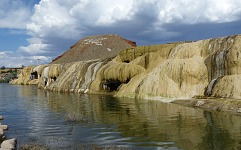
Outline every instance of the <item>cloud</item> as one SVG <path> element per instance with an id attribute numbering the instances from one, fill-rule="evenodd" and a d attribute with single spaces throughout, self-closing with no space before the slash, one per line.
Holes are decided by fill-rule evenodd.
<path id="1" fill-rule="evenodd" d="M 51 44 L 43 44 L 42 40 L 38 38 L 30 38 L 29 40 L 28 38 L 29 45 L 25 47 L 26 46 L 20 46 L 18 50 L 19 53 L 23 54 L 27 55 L 26 54 L 31 56 L 45 54 L 45 53 L 49 53 L 46 48 L 51 46 L 49 45 Z"/>
<path id="2" fill-rule="evenodd" d="M 237 0 L 232 0 L 230 1 L 226 0 L 222 0 L 218 1 L 212 0 L 208 1 L 204 0 L 203 1 L 199 0 L 195 1 L 191 0 L 187 0 L 171 1 L 165 0 L 167 1 L 159 1 L 158 6 L 160 7 L 159 20 L 165 23 L 172 23 L 176 22 L 177 23 L 179 22 L 189 24 L 203 23 L 212 22 L 220 23 L 221 22 L 228 22 L 235 21 L 240 18 L 241 10 L 239 6 L 241 2 Z"/>
<path id="3" fill-rule="evenodd" d="M 13 24 L 11 28 L 26 28 L 27 33 L 32 37 L 28 40 L 29 46 L 19 46 L 18 53 L 26 57 L 33 58 L 39 56 L 47 62 L 64 52 L 72 45 L 85 36 L 100 34 L 114 33 L 136 42 L 140 45 L 177 41 L 197 39 L 241 33 L 241 29 L 236 25 L 240 25 L 241 15 L 241 1 L 239 0 L 187 0 L 123 0 L 119 1 L 107 0 L 61 0 L 42 0 L 34 6 L 32 16 L 30 20 L 28 18 L 31 11 L 26 9 L 26 7 L 17 8 L 15 3 L 20 3 L 18 5 L 22 6 L 19 1 L 14 0 L 10 10 L 16 9 L 20 9 L 19 13 L 20 17 L 16 14 L 11 14 L 16 18 L 20 18 L 15 21 L 20 22 L 18 26 Z M 4 24 L 9 24 L 9 17 L 5 17 Z M 5 2 L 9 0 L 4 0 L 0 2 L 0 6 Z M 0 26 L 4 26 L 3 22 Z"/>
<path id="4" fill-rule="evenodd" d="M 55 0 L 48 1 L 46 0 L 42 0 L 39 4 L 35 6 L 35 12 L 32 18 L 32 22 L 27 25 L 27 29 L 31 35 L 38 38 L 59 37 L 73 39 L 77 39 L 88 34 L 90 30 L 98 29 L 102 27 L 110 28 L 115 28 L 118 32 L 120 24 L 134 30 L 140 26 L 139 32 L 143 34 L 156 31 L 159 33 L 165 33 L 170 34 L 162 26 L 166 24 L 180 24 L 215 23 L 230 22 L 239 20 L 241 15 L 241 1 L 237 0 L 222 0 L 218 1 L 212 0 L 208 1 L 204 0 L 178 0 L 174 1 L 164 0 L 126 0 L 118 1 L 106 0 L 102 1 L 94 0 L 82 0 L 64 1 L 66 2 Z M 171 36 L 174 33 L 170 32 Z M 133 34 L 139 34 L 134 32 L 133 32 Z"/>
<path id="5" fill-rule="evenodd" d="M 0 52 L 0 56 L 1 60 L 2 58 L 6 58 L 7 56 L 7 52 Z"/>
<path id="6" fill-rule="evenodd" d="M 133 10 L 134 2 L 130 0 L 124 0 L 120 2 L 111 1 L 107 1 L 109 2 L 105 3 L 105 6 L 102 7 L 100 15 L 97 16 L 97 20 L 95 23 L 95 25 L 106 25 L 108 26 L 112 24 L 116 23 L 120 21 L 130 21 L 135 13 L 131 10 Z"/>
<path id="7" fill-rule="evenodd" d="M 43 64 L 48 63 L 51 58 L 46 56 L 40 56 L 42 55 L 36 56 L 28 56 L 20 55 L 11 51 L 3 51 L 1 52 L 0 53 L 0 66 L 11 67 L 21 67 L 22 65 L 26 66 L 27 65 L 32 65 Z"/>
<path id="8" fill-rule="evenodd" d="M 30 10 L 29 6 L 25 5 L 23 1 L 19 0 L 1 0 L 0 3 L 0 28 L 17 29 L 24 29 L 26 28 L 26 24 L 30 21 L 30 18 L 32 14 L 31 9 Z"/>

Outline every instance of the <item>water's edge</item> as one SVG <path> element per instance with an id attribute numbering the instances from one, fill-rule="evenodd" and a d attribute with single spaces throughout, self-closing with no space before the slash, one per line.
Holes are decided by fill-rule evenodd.
<path id="1" fill-rule="evenodd" d="M 212 111 L 223 112 L 229 113 L 235 115 L 241 115 L 241 101 L 238 99 L 223 99 L 219 98 L 214 99 L 215 98 L 211 99 L 197 99 L 179 100 L 175 100 L 171 102 L 171 103 L 180 105 L 188 107 L 197 108 L 208 111 Z"/>

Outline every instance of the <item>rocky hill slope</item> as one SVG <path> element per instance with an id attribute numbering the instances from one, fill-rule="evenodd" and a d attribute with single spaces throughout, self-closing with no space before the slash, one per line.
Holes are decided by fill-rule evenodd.
<path id="1" fill-rule="evenodd" d="M 136 43 L 126 39 L 114 34 L 108 34 L 104 35 L 99 35 L 86 37 L 82 39 L 74 45 L 67 51 L 53 60 L 52 63 L 53 64 L 66 63 L 80 61 L 84 61 L 94 59 L 110 58 L 111 57 L 117 56 L 120 51 L 127 48 L 135 47 Z"/>
<path id="2" fill-rule="evenodd" d="M 225 37 L 212 39 L 202 40 L 194 42 L 183 42 L 166 44 L 143 46 L 134 47 L 127 49 L 123 49 L 113 60 L 101 59 L 81 61 L 74 63 L 68 63 L 44 65 L 38 66 L 32 69 L 26 68 L 20 77 L 21 81 L 26 81 L 26 84 L 30 84 L 29 80 L 22 80 L 26 78 L 29 79 L 29 74 L 36 74 L 38 79 L 38 86 L 53 91 L 91 93 L 115 92 L 115 96 L 122 97 L 134 97 L 150 99 L 171 98 L 212 97 L 241 99 L 241 35 L 236 35 Z M 16 81 L 15 83 L 20 83 Z"/>

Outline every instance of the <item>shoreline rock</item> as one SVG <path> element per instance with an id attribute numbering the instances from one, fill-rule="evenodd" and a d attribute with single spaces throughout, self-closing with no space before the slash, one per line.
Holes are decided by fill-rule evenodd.
<path id="1" fill-rule="evenodd" d="M 0 129 L 7 130 L 8 129 L 8 125 L 1 125 L 1 122 L 0 125 Z"/>
<path id="2" fill-rule="evenodd" d="M 15 138 L 9 139 L 5 139 L 6 137 L 5 138 L 5 133 L 4 131 L 8 130 L 8 126 L 6 125 L 2 125 L 0 122 L 0 141 L 2 141 L 2 143 L 0 145 L 0 150 L 15 150 L 16 148 L 17 140 Z M 3 120 L 3 118 L 0 114 L 0 120 Z"/>
<path id="3" fill-rule="evenodd" d="M 2 142 L 0 150 L 12 150 L 16 149 L 17 140 L 14 138 L 6 140 L 5 140 Z"/>

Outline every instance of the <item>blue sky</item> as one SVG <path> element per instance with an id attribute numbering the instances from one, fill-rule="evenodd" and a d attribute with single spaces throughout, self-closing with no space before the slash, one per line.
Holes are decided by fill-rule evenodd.
<path id="1" fill-rule="evenodd" d="M 137 42 L 137 45 L 146 45 L 188 40 L 197 40 L 225 36 L 236 34 L 241 34 L 241 0 L 172 0 L 76 0 L 0 0 L 0 66 L 13 67 L 18 67 L 24 65 L 36 65 L 39 58 L 42 63 L 49 63 L 53 59 L 68 49 L 72 45 L 85 36 L 103 34 L 117 34 L 127 39 Z"/>

